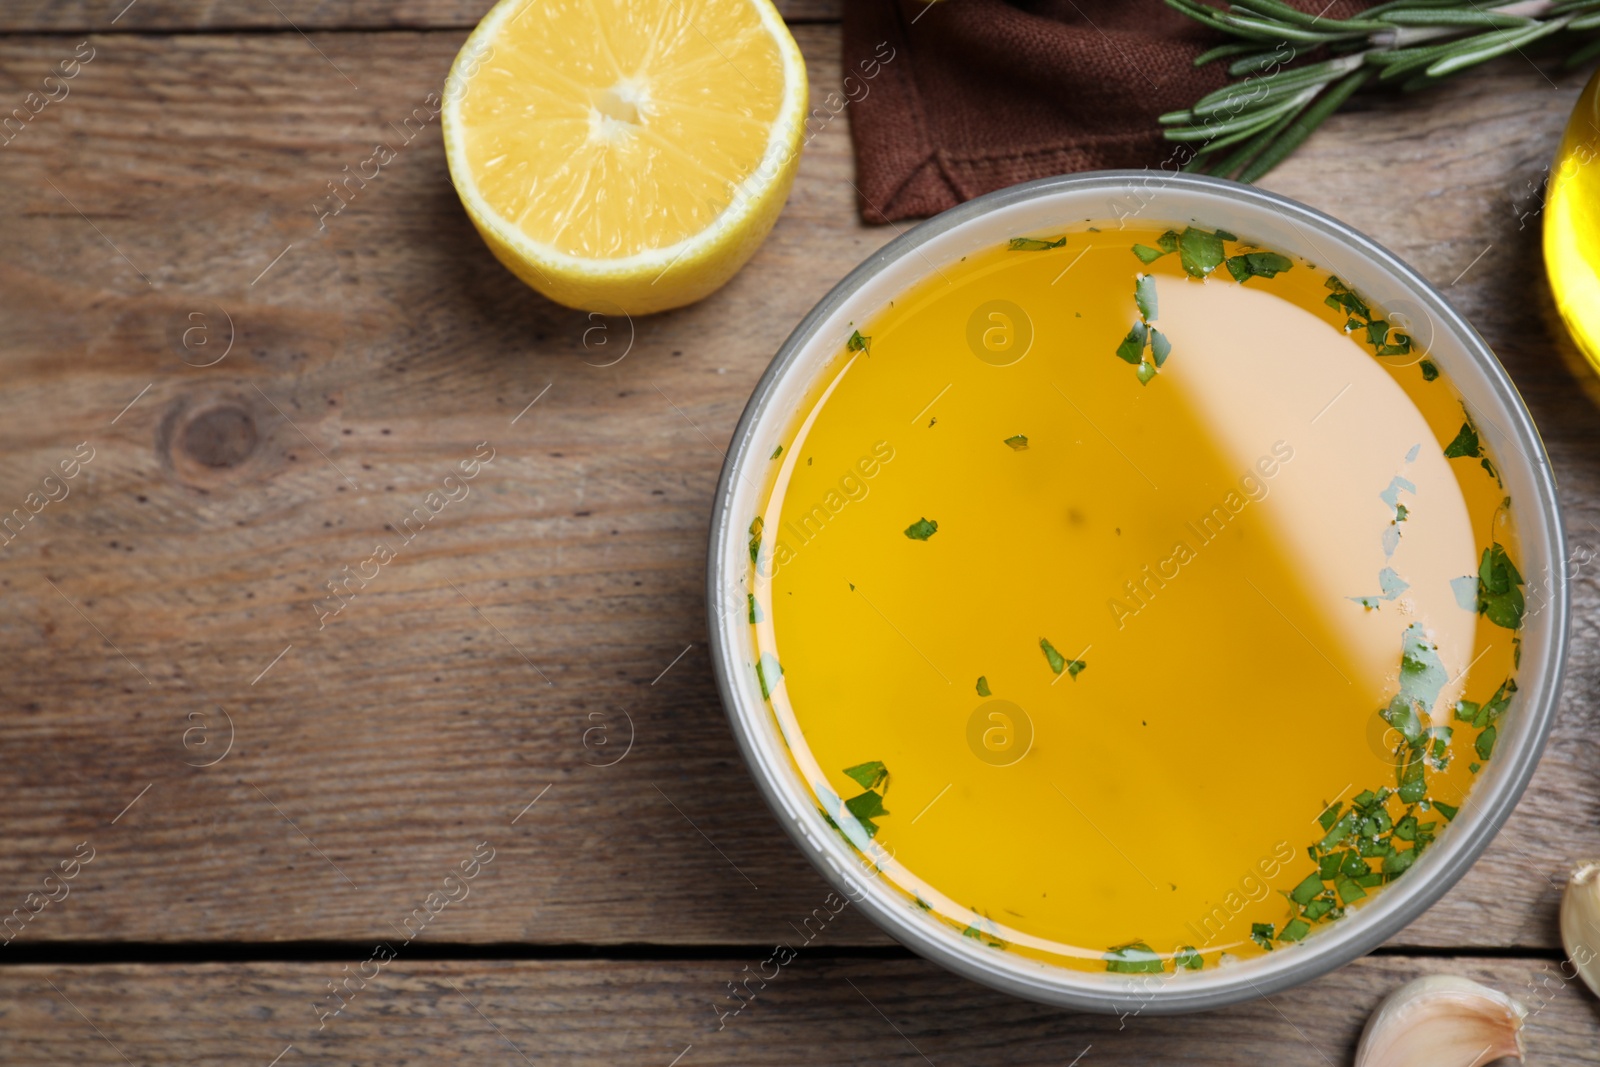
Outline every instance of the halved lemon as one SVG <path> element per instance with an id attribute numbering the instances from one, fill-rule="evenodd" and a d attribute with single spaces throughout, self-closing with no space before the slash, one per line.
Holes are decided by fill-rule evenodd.
<path id="1" fill-rule="evenodd" d="M 766 237 L 788 195 L 800 154 L 807 97 L 804 59 L 770 0 L 500 0 L 468 39 L 451 69 L 443 95 L 442 128 L 451 177 L 470 217 L 494 254 L 524 282 L 559 303 L 586 310 L 637 314 L 677 307 L 704 297 L 730 279 Z"/>

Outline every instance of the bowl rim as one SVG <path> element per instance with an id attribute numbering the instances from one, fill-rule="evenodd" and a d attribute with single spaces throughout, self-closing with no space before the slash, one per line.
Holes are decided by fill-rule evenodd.
<path id="1" fill-rule="evenodd" d="M 875 926 L 912 951 L 985 986 L 1038 1002 L 1099 1013 L 1167 1014 L 1214 1009 L 1274 993 L 1319 976 L 1373 950 L 1435 904 L 1479 858 L 1506 822 L 1534 773 L 1555 720 L 1566 666 L 1570 621 L 1566 542 L 1550 460 L 1523 400 L 1491 348 L 1432 284 L 1378 242 L 1340 220 L 1285 196 L 1229 180 L 1207 176 L 1144 170 L 1106 170 L 1038 179 L 974 198 L 900 232 L 847 274 L 801 319 L 775 354 L 753 390 L 730 441 L 714 498 L 709 535 L 706 586 L 710 654 L 720 697 L 742 757 L 766 802 L 794 843 L 833 888 L 866 911 Z M 786 792 L 766 769 L 759 741 L 746 723 L 734 677 L 741 661 L 718 606 L 729 577 L 724 566 L 729 538 L 737 535 L 731 507 L 737 480 L 751 457 L 756 428 L 770 415 L 778 383 L 837 311 L 872 278 L 931 241 L 990 212 L 1063 193 L 1101 192 L 1131 194 L 1154 185 L 1216 195 L 1273 211 L 1344 243 L 1355 253 L 1394 275 L 1457 342 L 1511 416 L 1507 435 L 1526 460 L 1537 501 L 1517 509 L 1539 516 L 1550 555 L 1547 609 L 1553 614 L 1544 655 L 1517 675 L 1538 681 L 1537 699 L 1524 702 L 1518 713 L 1527 724 L 1522 743 L 1498 761 L 1497 778 L 1473 791 L 1483 811 L 1475 837 L 1463 837 L 1424 878 L 1389 891 L 1362 912 L 1374 917 L 1348 928 L 1344 936 L 1301 946 L 1292 962 L 1251 982 L 1247 973 L 1233 984 L 1193 988 L 1168 981 L 1144 997 L 1108 982 L 1103 991 L 1051 980 L 1051 974 L 1080 975 L 1045 963 L 1033 968 L 993 968 L 907 921 L 886 890 L 871 891 L 875 877 L 853 881 L 828 861 L 823 843 L 811 837 Z M 1385 898 L 1398 903 L 1377 911 Z M 751 713 L 771 715 L 763 705 Z"/>

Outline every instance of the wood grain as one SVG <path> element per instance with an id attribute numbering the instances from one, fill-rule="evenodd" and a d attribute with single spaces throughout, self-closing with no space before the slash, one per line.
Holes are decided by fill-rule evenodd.
<path id="1" fill-rule="evenodd" d="M 1368 1014 L 1387 993 L 1420 973 L 1458 973 L 1519 996 L 1531 1012 L 1524 1031 L 1530 1067 L 1592 1063 L 1600 1036 L 1600 1014 L 1588 992 L 1562 980 L 1555 964 L 1476 959 L 1368 958 L 1300 988 L 1234 1009 L 1178 1018 L 1091 1016 L 1060 1011 L 985 991 L 920 960 L 846 960 L 810 957 L 803 953 L 763 989 L 755 980 L 739 1014 L 726 988 L 765 958 L 686 962 L 414 962 L 397 959 L 351 997 L 341 1014 L 325 1019 L 314 1008 L 332 982 L 366 958 L 300 964 L 26 967 L 0 971 L 0 1058 L 13 1067 L 64 1064 L 266 1064 L 280 1054 L 282 1067 L 310 1059 L 353 1065 L 463 1063 L 639 1064 L 643 1067 L 841 1063 L 1064 1065 L 1071 1064 L 1323 1067 L 1349 1061 Z"/>
<path id="2" fill-rule="evenodd" d="M 773 236 L 729 287 L 696 307 L 630 323 L 558 309 L 529 292 L 493 261 L 467 223 L 447 180 L 435 121 L 405 142 L 404 121 L 440 83 L 461 33 L 102 36 L 67 99 L 50 105 L 1 152 L 0 515 L 17 506 L 83 441 L 95 458 L 0 551 L 0 739 L 7 764 L 0 899 L 18 903 L 83 840 L 97 851 L 67 899 L 35 917 L 23 940 L 248 941 L 382 938 L 481 840 L 498 850 L 491 887 L 445 915 L 427 937 L 448 942 L 755 944 L 776 939 L 826 891 L 762 806 L 728 734 L 704 653 L 703 547 L 721 451 L 764 364 L 814 300 L 894 231 L 857 222 L 845 116 L 828 123 L 807 150 L 793 197 Z M 1518 197 L 1548 157 L 1580 83 L 1510 59 L 1432 94 L 1388 99 L 1336 118 L 1267 183 L 1376 235 L 1444 286 L 1451 295 L 1500 353 L 1546 434 L 1575 545 L 1599 546 L 1600 462 L 1589 373 L 1574 367 L 1549 323 L 1534 228 L 1518 229 Z M 1576 579 L 1575 643 L 1561 719 L 1529 796 L 1487 856 L 1445 900 L 1397 938 L 1398 945 L 1553 949 L 1558 880 L 1578 858 L 1600 854 L 1598 592 L 1590 565 Z M 18 99 L 77 43 L 51 36 L 0 39 L 0 62 Z M 402 523 L 483 441 L 495 460 L 407 544 Z M 313 207 L 382 140 L 399 154 L 322 230 Z M 397 553 L 325 626 L 326 584 L 360 568 L 381 540 Z M 836 27 L 799 27 L 818 98 L 838 80 Z M 883 937 L 854 915 L 840 920 L 839 944 L 881 944 Z"/>
<path id="3" fill-rule="evenodd" d="M 0 32 L 149 32 L 183 30 L 225 31 L 241 29 L 291 32 L 316 30 L 471 29 L 493 5 L 494 0 L 275 0 L 267 5 L 249 0 L 209 0 L 204 4 L 175 0 L 20 0 L 0 6 Z M 775 7 L 791 22 L 838 21 L 842 11 L 842 0 L 774 0 Z"/>

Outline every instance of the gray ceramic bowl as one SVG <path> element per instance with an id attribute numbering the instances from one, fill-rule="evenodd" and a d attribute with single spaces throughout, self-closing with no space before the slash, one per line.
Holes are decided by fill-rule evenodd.
<path id="1" fill-rule="evenodd" d="M 833 885 L 890 935 L 914 951 L 976 981 L 1022 997 L 1088 1011 L 1171 1013 L 1215 1008 L 1277 991 L 1325 973 L 1373 949 L 1421 914 L 1464 874 L 1507 819 L 1534 771 L 1555 715 L 1567 638 L 1569 605 L 1563 536 L 1549 461 L 1524 405 L 1490 348 L 1423 278 L 1375 242 L 1336 220 L 1286 198 L 1229 181 L 1165 173 L 1118 171 L 1046 179 L 999 191 L 945 212 L 889 242 L 841 281 L 795 328 L 760 380 L 736 430 L 715 498 L 707 567 L 712 658 L 729 721 L 757 785 L 795 843 Z M 814 379 L 841 348 L 853 321 L 862 322 L 939 265 L 999 244 L 1016 233 L 1037 233 L 1086 219 L 1173 222 L 1195 218 L 1326 267 L 1409 327 L 1472 409 L 1513 499 L 1529 595 L 1517 699 L 1502 722 L 1498 750 L 1454 822 L 1405 878 L 1298 946 L 1219 968 L 1162 976 L 1084 973 L 989 949 L 919 910 L 886 884 L 820 813 L 808 787 L 796 772 L 757 682 L 745 613 L 749 519 L 759 512 L 769 458 Z"/>

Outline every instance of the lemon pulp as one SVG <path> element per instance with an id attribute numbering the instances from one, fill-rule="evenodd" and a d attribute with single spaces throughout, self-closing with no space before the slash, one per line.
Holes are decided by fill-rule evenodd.
<path id="1" fill-rule="evenodd" d="M 558 301 L 599 311 L 654 311 L 700 298 L 727 280 L 761 242 L 786 197 L 798 155 L 806 88 L 803 62 L 781 19 L 767 0 L 501 0 L 469 39 L 452 70 L 445 97 L 445 134 L 452 176 L 473 220 L 497 256 L 530 284 Z"/>

